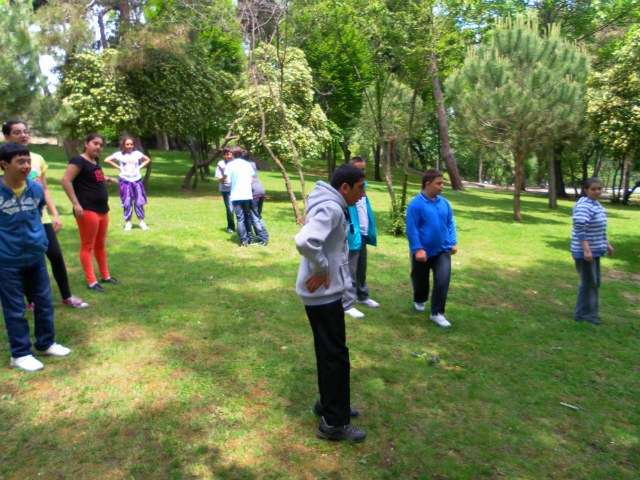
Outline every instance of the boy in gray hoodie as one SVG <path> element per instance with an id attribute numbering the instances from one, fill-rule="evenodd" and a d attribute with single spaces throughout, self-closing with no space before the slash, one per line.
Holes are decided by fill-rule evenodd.
<path id="1" fill-rule="evenodd" d="M 302 299 L 313 333 L 317 364 L 320 397 L 312 410 L 322 417 L 316 434 L 320 439 L 361 441 L 366 438 L 366 432 L 350 424 L 350 416 L 356 416 L 358 411 L 350 407 L 350 369 L 349 354 L 346 342 L 344 311 L 342 307 L 342 295 L 351 285 L 348 262 L 349 254 L 347 236 L 347 228 L 354 228 L 347 216 L 347 206 L 354 206 L 365 194 L 364 185 L 365 177 L 363 171 L 352 165 L 342 165 L 331 176 L 331 186 L 320 180 L 308 198 L 306 222 L 295 238 L 296 247 L 302 256 L 295 289 Z"/>

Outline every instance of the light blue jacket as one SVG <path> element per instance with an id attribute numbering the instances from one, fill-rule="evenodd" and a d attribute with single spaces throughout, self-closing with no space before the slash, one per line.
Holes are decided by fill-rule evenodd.
<path id="1" fill-rule="evenodd" d="M 348 238 L 349 250 L 353 251 L 361 249 L 362 237 L 360 233 L 360 225 L 358 212 L 356 206 L 351 206 L 347 208 L 353 227 L 353 232 L 351 228 L 348 229 Z M 370 205 L 368 197 L 365 197 L 366 201 L 367 213 L 369 222 L 368 233 L 366 239 L 366 245 L 377 246 L 377 232 L 376 232 L 374 216 Z"/>
<path id="2" fill-rule="evenodd" d="M 14 192 L 0 181 L 0 264 L 10 266 L 30 266 L 38 261 L 48 249 L 48 242 L 41 218 L 42 209 L 46 206 L 43 187 L 39 183 L 27 179 L 25 188 L 19 199 Z"/>

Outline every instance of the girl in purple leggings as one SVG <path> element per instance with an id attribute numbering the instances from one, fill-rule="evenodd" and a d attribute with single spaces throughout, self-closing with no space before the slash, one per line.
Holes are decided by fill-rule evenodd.
<path id="1" fill-rule="evenodd" d="M 131 231 L 132 227 L 131 221 L 134 208 L 137 217 L 139 221 L 139 225 L 142 230 L 149 230 L 144 220 L 145 215 L 144 206 L 147 202 L 145 190 L 142 181 L 141 169 L 148 165 L 151 160 L 138 150 L 134 150 L 134 142 L 131 137 L 124 135 L 119 144 L 120 150 L 107 158 L 103 161 L 120 171 L 119 178 L 119 192 L 124 212 L 124 218 L 126 222 L 124 229 L 127 232 Z M 119 165 L 115 164 L 114 160 L 118 161 Z"/>

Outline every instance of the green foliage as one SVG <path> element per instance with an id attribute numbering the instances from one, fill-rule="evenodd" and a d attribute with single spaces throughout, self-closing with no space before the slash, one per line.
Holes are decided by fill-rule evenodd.
<path id="1" fill-rule="evenodd" d="M 390 219 L 387 225 L 387 232 L 393 235 L 397 235 L 401 236 L 405 235 L 406 231 L 406 211 L 407 205 L 402 205 L 396 201 L 396 204 L 390 204 L 389 209 L 389 215 Z"/>
<path id="2" fill-rule="evenodd" d="M 613 65 L 603 72 L 597 72 L 589 79 L 588 100 L 588 117 L 598 138 L 613 155 L 619 158 L 625 158 L 638 152 L 640 140 L 640 29 L 636 29 L 627 36 L 622 46 L 614 55 Z"/>
<path id="3" fill-rule="evenodd" d="M 143 66 L 138 69 L 130 69 L 126 74 L 127 86 L 139 105 L 140 113 L 137 123 L 140 130 L 146 134 L 154 134 L 157 130 L 171 132 L 184 136 L 203 129 L 219 133 L 227 128 L 235 112 L 235 106 L 229 103 L 230 95 L 237 83 L 236 76 L 215 68 L 210 62 L 210 58 L 203 49 L 197 47 L 190 50 L 189 55 L 185 56 L 166 50 L 147 49 Z"/>
<path id="4" fill-rule="evenodd" d="M 33 17 L 32 7 L 29 3 L 18 1 L 9 3 L 4 0 L 0 0 L 0 27 L 2 31 L 0 38 L 0 118 L 5 119 L 28 113 L 42 92 L 38 63 L 39 45 L 33 33 L 29 30 Z"/>
<path id="5" fill-rule="evenodd" d="M 90 132 L 99 132 L 108 127 L 114 127 L 120 134 L 127 129 L 135 133 L 135 121 L 138 116 L 138 104 L 128 91 L 122 78 L 109 63 L 118 52 L 111 50 L 107 50 L 101 54 L 90 52 L 81 53 L 72 56 L 68 65 L 62 69 L 62 80 L 56 91 L 60 106 L 57 118 L 63 131 L 68 131 L 73 138 L 78 138 Z"/>
<path id="6" fill-rule="evenodd" d="M 301 161 L 306 158 L 317 156 L 320 149 L 330 141 L 330 135 L 327 129 L 328 120 L 321 108 L 314 101 L 312 76 L 303 52 L 298 48 L 288 47 L 283 65 L 278 65 L 274 46 L 257 47 L 254 53 L 255 58 L 259 59 L 255 64 L 258 81 L 258 90 L 262 107 L 265 117 L 265 140 L 276 156 L 284 161 L 293 162 L 293 156 L 285 130 L 278 114 L 279 98 L 281 94 L 286 120 Z M 249 79 L 246 86 L 236 91 L 234 97 L 239 107 L 236 133 L 240 142 L 259 148 L 262 123 L 260 114 L 256 106 L 256 90 L 253 81 Z"/>
<path id="7" fill-rule="evenodd" d="M 584 102 L 584 81 L 588 72 L 589 57 L 576 47 L 560 39 L 558 27 L 554 27 L 548 35 L 539 36 L 536 22 L 519 17 L 516 21 L 509 19 L 502 23 L 492 36 L 491 43 L 469 51 L 464 67 L 455 73 L 447 80 L 448 94 L 456 112 L 456 118 L 484 145 L 493 148 L 507 147 L 514 154 L 518 151 L 525 156 L 573 132 L 581 115 Z"/>

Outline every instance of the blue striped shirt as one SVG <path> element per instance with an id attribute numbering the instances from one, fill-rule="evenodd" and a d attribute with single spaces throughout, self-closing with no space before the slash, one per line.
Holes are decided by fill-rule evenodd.
<path id="1" fill-rule="evenodd" d="M 581 197 L 573 207 L 573 225 L 571 245 L 571 253 L 573 258 L 584 258 L 584 251 L 580 243 L 582 241 L 587 241 L 593 257 L 600 257 L 605 255 L 608 246 L 606 233 L 607 221 L 607 217 L 606 212 L 599 202 L 592 200 L 587 197 Z"/>

